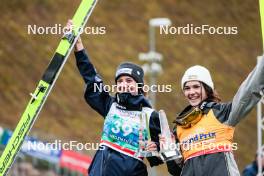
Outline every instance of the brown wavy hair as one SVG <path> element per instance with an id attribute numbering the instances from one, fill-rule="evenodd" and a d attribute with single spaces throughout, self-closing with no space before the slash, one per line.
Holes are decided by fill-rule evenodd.
<path id="1" fill-rule="evenodd" d="M 212 89 L 212 88 L 205 84 L 206 83 L 201 82 L 204 88 L 207 95 L 207 99 L 205 100 L 210 101 L 217 102 L 217 103 L 221 102 L 221 99 L 217 91 Z"/>

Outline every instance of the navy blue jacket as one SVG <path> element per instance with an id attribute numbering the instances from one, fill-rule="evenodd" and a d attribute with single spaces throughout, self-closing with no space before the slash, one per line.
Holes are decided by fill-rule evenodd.
<path id="1" fill-rule="evenodd" d="M 95 156 L 89 169 L 89 175 L 92 176 L 113 175 L 120 176 L 125 174 L 127 176 L 143 176 L 147 175 L 147 170 L 145 165 L 143 162 L 129 156 L 123 154 L 108 147 L 104 146 L 104 150 L 98 150 Z M 84 49 L 83 51 L 76 52 L 75 55 L 78 69 L 84 80 L 86 87 L 84 95 L 86 102 L 104 118 L 105 118 L 108 113 L 113 102 L 117 102 L 115 97 L 110 96 L 108 92 L 104 91 L 94 91 L 94 84 L 97 84 L 99 88 L 103 82 L 100 76 L 97 72 L 93 65 L 90 61 Z M 151 140 L 158 144 L 159 141 L 158 134 L 160 134 L 160 126 L 158 114 L 156 111 L 153 111 L 151 115 L 149 123 L 151 136 Z M 138 99 L 133 100 L 127 108 L 132 107 L 137 108 L 147 107 L 151 107 L 147 99 L 143 95 L 136 98 Z M 160 165 L 158 164 L 164 163 L 156 157 L 147 158 L 151 166 Z"/>
<path id="2" fill-rule="evenodd" d="M 243 171 L 242 175 L 245 176 L 256 176 L 258 172 L 258 169 L 257 162 L 255 161 L 250 164 L 251 165 L 246 166 L 246 167 Z"/>

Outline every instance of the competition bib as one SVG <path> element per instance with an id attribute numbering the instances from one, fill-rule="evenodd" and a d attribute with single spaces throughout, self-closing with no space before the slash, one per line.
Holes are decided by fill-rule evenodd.
<path id="1" fill-rule="evenodd" d="M 120 152 L 130 156 L 134 157 L 134 154 L 138 151 L 139 147 L 139 139 L 146 141 L 147 139 L 147 131 L 146 127 L 142 128 L 142 122 L 140 121 L 140 117 L 142 112 L 138 111 L 132 111 L 120 110 L 115 107 L 109 111 L 109 112 L 105 119 L 103 133 L 102 132 L 101 144 L 108 146 Z M 143 135 L 140 139 L 139 133 L 141 129 Z M 149 120 L 149 116 L 147 115 L 148 119 L 146 120 Z"/>

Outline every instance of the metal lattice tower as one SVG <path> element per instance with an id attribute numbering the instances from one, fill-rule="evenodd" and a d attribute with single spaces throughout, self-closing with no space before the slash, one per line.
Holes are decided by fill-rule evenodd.
<path id="1" fill-rule="evenodd" d="M 263 175 L 262 170 L 262 157 L 264 157 L 264 147 L 263 140 L 264 124 L 264 116 L 263 112 L 264 98 L 264 94 L 263 96 L 264 91 L 263 89 L 261 93 L 262 97 L 260 101 L 257 105 L 257 122 L 258 144 L 258 158 L 257 156 L 258 162 L 258 176 L 262 176 Z M 258 60 L 259 63 L 261 58 L 262 59 L 264 59 L 259 57 Z"/>

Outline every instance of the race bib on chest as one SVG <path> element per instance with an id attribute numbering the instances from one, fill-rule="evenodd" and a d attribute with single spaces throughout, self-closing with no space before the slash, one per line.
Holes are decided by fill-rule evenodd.
<path id="1" fill-rule="evenodd" d="M 147 130 L 145 126 L 142 129 L 142 120 L 140 120 L 141 115 L 142 111 L 133 111 L 121 110 L 114 107 L 109 112 L 105 119 L 103 133 L 102 132 L 101 144 L 103 144 L 115 149 L 123 153 L 130 155 L 134 155 L 134 153 L 138 151 L 139 145 L 139 140 L 143 140 L 146 141 L 147 139 Z M 142 136 L 138 135 L 140 134 L 140 129 L 142 132 L 141 131 Z"/>

